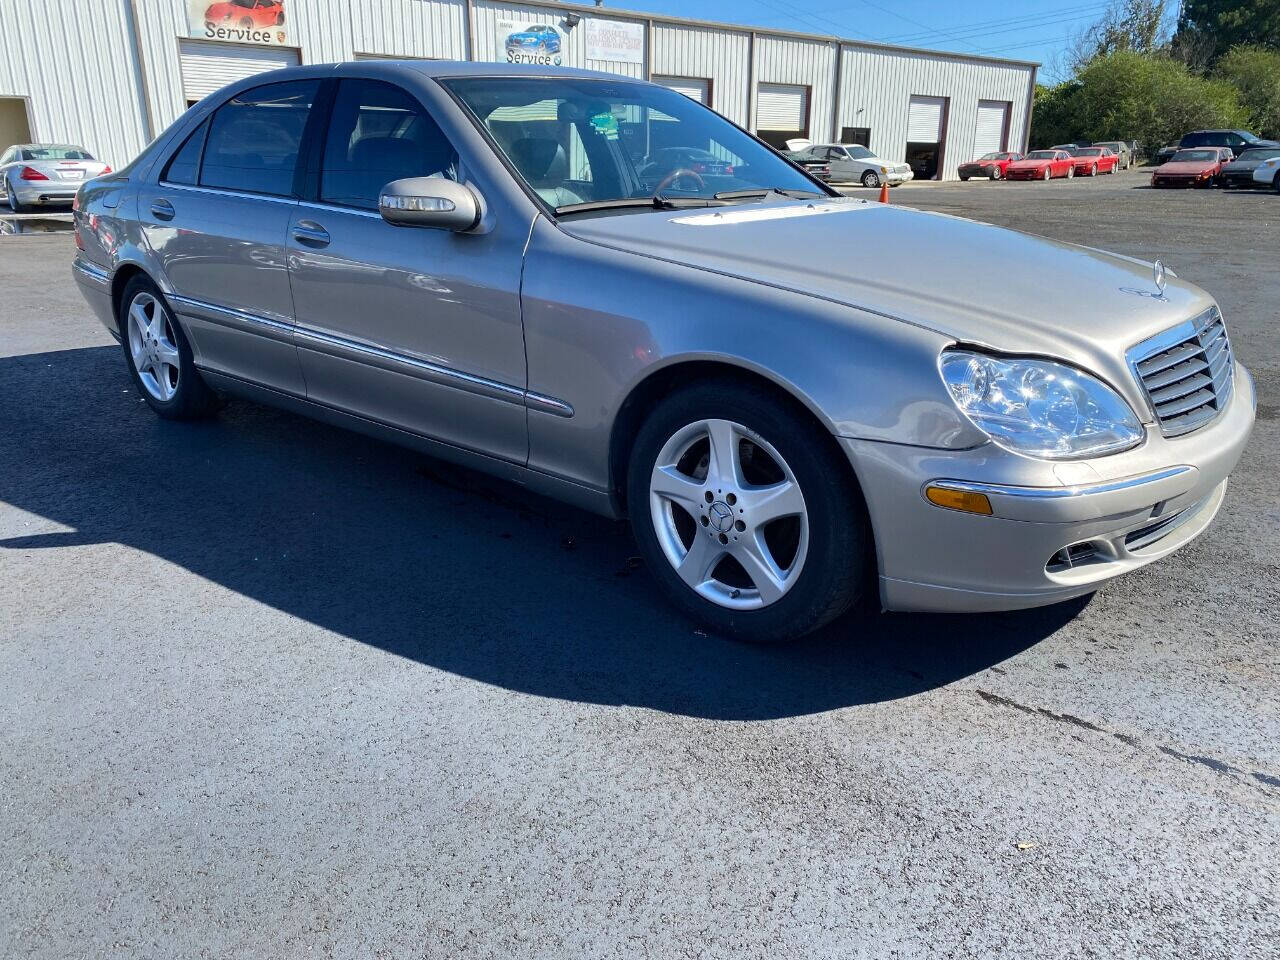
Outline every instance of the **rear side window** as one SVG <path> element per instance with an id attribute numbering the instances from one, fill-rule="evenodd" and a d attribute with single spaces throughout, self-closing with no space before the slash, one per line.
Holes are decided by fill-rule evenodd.
<path id="1" fill-rule="evenodd" d="M 170 160 L 161 178 L 164 181 L 175 184 L 192 185 L 197 184 L 201 151 L 210 122 L 206 119 L 194 131 Z"/>
<path id="2" fill-rule="evenodd" d="M 398 178 L 435 176 L 456 179 L 457 154 L 441 130 L 417 100 L 400 88 L 379 80 L 345 79 L 340 82 L 327 133 L 321 169 L 319 199 L 323 202 L 376 210 L 382 186 Z"/>
<path id="3" fill-rule="evenodd" d="M 199 185 L 278 196 L 292 196 L 300 144 L 307 119 L 319 85 L 319 81 L 303 80 L 264 85 L 241 93 L 218 109 L 211 118 L 199 179 Z"/>

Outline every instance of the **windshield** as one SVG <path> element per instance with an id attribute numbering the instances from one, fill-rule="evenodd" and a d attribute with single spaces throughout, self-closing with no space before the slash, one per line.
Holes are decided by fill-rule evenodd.
<path id="1" fill-rule="evenodd" d="M 1221 159 L 1217 150 L 1180 150 L 1172 157 L 1172 162 L 1192 162 L 1215 161 Z"/>
<path id="2" fill-rule="evenodd" d="M 1003 159 L 1006 155 L 996 152 L 983 154 L 979 159 L 981 161 L 990 161 Z"/>
<path id="3" fill-rule="evenodd" d="M 1239 161 L 1260 161 L 1276 157 L 1280 157 L 1280 148 L 1258 148 L 1248 150 L 1241 154 L 1237 159 Z"/>
<path id="4" fill-rule="evenodd" d="M 1072 152 L 1078 157 L 1094 157 L 1101 156 L 1103 152 L 1101 149 L 1095 148 L 1084 148 Z"/>
<path id="5" fill-rule="evenodd" d="M 854 159 L 863 159 L 874 158 L 875 154 L 866 147 L 855 145 L 846 148 L 850 157 Z"/>
<path id="6" fill-rule="evenodd" d="M 582 204 L 634 203 L 637 207 L 657 194 L 666 201 L 713 201 L 717 194 L 776 189 L 819 196 L 827 193 L 805 174 L 710 110 L 679 93 L 663 87 L 639 82 L 553 77 L 467 77 L 441 80 L 482 123 L 523 181 L 546 203 L 557 210 Z"/>
<path id="7" fill-rule="evenodd" d="M 1028 154 L 1026 159 L 1041 160 L 1050 160 L 1055 159 L 1058 151 L 1046 150 L 1034 151 Z"/>
<path id="8" fill-rule="evenodd" d="M 54 160 L 93 160 L 94 158 L 83 148 L 75 146 L 43 146 L 24 148 L 22 159 L 29 161 Z"/>

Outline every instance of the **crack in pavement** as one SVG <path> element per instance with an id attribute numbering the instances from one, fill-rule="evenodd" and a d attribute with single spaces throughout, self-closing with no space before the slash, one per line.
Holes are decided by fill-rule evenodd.
<path id="1" fill-rule="evenodd" d="M 1128 734 L 1111 731 L 1101 726 L 1070 714 L 1054 712 L 1042 707 L 1032 707 L 978 688 L 976 694 L 988 703 L 1027 714 L 1052 720 L 1110 736 L 1135 749 L 1143 749 L 1147 746 L 1141 738 Z M 1182 761 L 1199 765 L 1221 774 L 1236 778 L 1250 778 L 1260 784 L 1280 789 L 1280 776 L 1242 768 L 1213 757 L 1186 753 L 1162 744 L 1154 744 L 1155 749 L 1161 753 Z"/>

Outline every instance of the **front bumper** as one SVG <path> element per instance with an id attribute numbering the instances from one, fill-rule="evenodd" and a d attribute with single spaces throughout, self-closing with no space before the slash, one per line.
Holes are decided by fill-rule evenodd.
<path id="1" fill-rule="evenodd" d="M 861 481 L 876 538 L 882 606 L 890 610 L 950 612 L 1007 610 L 1051 604 L 1090 592 L 1109 579 L 1168 555 L 1193 539 L 1210 524 L 1224 499 L 1228 475 L 1240 458 L 1254 423 L 1256 397 L 1251 375 L 1237 363 L 1232 400 L 1215 421 L 1199 430 L 1171 440 L 1149 425 L 1147 441 L 1133 451 L 1088 461 L 1050 463 L 1011 454 L 989 443 L 969 450 L 951 451 L 845 438 L 841 441 Z M 923 498 L 924 486 L 936 483 L 987 493 L 994 515 L 986 516 L 938 507 Z"/>
<path id="2" fill-rule="evenodd" d="M 909 168 L 905 170 L 892 170 L 882 175 L 882 180 L 892 186 L 911 181 L 914 177 L 914 172 Z"/>

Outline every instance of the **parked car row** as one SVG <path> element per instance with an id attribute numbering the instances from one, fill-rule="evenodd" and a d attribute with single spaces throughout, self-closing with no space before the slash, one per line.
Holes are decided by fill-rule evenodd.
<path id="1" fill-rule="evenodd" d="M 1113 174 L 1121 167 L 1121 157 L 1106 146 L 1095 145 L 1085 147 L 1055 148 L 1033 151 L 1008 163 L 1004 172 L 1005 178 L 1011 180 L 1049 180 L 1055 178 L 1072 178 L 1076 176 L 1095 176 Z"/>
<path id="2" fill-rule="evenodd" d="M 1178 143 L 1160 148 L 1154 156 L 1155 164 L 1161 165 L 1172 160 L 1177 151 L 1191 149 L 1222 148 L 1228 149 L 1238 156 L 1252 149 L 1280 147 L 1280 142 L 1261 139 L 1249 131 L 1235 130 L 1199 130 L 1185 134 Z"/>
<path id="3" fill-rule="evenodd" d="M 1229 148 L 1221 147 L 1178 150 L 1152 173 L 1152 187 L 1193 187 L 1264 188 L 1270 186 L 1280 193 L 1280 145 L 1245 150 L 1237 158 Z"/>

